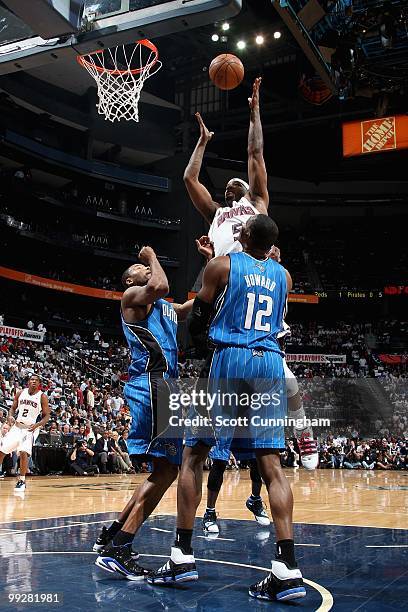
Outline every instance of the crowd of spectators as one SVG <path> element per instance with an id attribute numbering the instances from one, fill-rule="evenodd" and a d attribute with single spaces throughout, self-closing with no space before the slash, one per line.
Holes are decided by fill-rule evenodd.
<path id="1" fill-rule="evenodd" d="M 128 350 L 122 338 L 104 338 L 98 327 L 87 338 L 76 332 L 49 332 L 41 322 L 28 320 L 26 326 L 32 329 L 41 329 L 46 333 L 43 344 L 0 336 L 0 415 L 3 435 L 7 429 L 6 414 L 16 392 L 25 385 L 29 375 L 34 372 L 41 376 L 43 390 L 48 394 L 52 415 L 46 430 L 52 434 L 52 444 L 69 445 L 68 466 L 76 473 L 95 471 L 94 465 L 102 472 L 130 472 L 136 469 L 147 469 L 146 465 L 133 465 L 126 450 L 126 442 L 131 424 L 131 417 L 123 395 L 123 389 L 128 363 Z M 290 365 L 298 380 L 308 418 L 330 418 L 332 427 L 316 431 L 320 446 L 320 467 L 375 469 L 403 469 L 406 465 L 406 440 L 408 436 L 407 366 L 377 363 L 365 345 L 365 333 L 375 331 L 375 326 L 364 324 L 346 325 L 339 322 L 338 327 L 297 324 L 292 324 L 292 342 L 303 347 L 311 345 L 323 352 L 347 354 L 347 363 L 313 364 L 291 361 Z M 367 415 L 361 407 L 361 388 L 358 384 L 368 376 L 375 377 L 380 382 L 387 408 L 382 414 Z M 188 359 L 180 352 L 180 378 L 190 383 L 199 376 L 202 361 Z M 291 440 L 282 456 L 282 463 L 296 468 L 296 443 Z M 38 443 L 50 444 L 50 439 L 41 438 Z M 15 470 L 16 457 L 8 467 Z"/>

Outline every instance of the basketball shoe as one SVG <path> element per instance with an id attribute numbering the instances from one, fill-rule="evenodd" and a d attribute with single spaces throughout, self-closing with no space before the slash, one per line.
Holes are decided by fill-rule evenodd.
<path id="1" fill-rule="evenodd" d="M 153 584 L 173 584 L 198 580 L 198 574 L 195 563 L 195 559 L 193 554 L 185 555 L 179 547 L 172 547 L 170 558 L 164 565 L 157 570 L 150 572 L 147 578 L 148 583 Z"/>
<path id="2" fill-rule="evenodd" d="M 219 533 L 219 527 L 217 523 L 217 516 L 215 510 L 211 510 L 207 509 L 204 515 L 202 520 L 203 530 L 210 533 Z"/>
<path id="3" fill-rule="evenodd" d="M 272 560 L 272 569 L 266 578 L 250 586 L 249 591 L 249 595 L 254 598 L 272 601 L 289 601 L 293 599 L 301 598 L 306 596 L 306 590 L 303 582 L 302 575 L 299 569 L 290 569 L 284 561 Z"/>
<path id="4" fill-rule="evenodd" d="M 304 430 L 300 434 L 300 430 L 295 430 L 295 434 L 297 441 L 300 453 L 301 462 L 304 468 L 308 470 L 312 470 L 316 469 L 319 463 L 319 455 L 317 445 L 317 441 L 313 439 L 313 434 L 311 428 Z"/>
<path id="5" fill-rule="evenodd" d="M 246 507 L 253 513 L 256 520 L 261 526 L 266 526 L 270 525 L 270 520 L 268 515 L 266 511 L 265 505 L 263 502 L 261 497 L 254 499 L 251 495 L 246 502 Z"/>
<path id="6" fill-rule="evenodd" d="M 110 534 L 108 529 L 103 525 L 102 529 L 93 546 L 93 551 L 97 553 L 101 552 L 113 539 L 114 536 Z M 136 560 L 139 559 L 139 553 L 132 550 L 131 552 L 132 558 Z"/>
<path id="7" fill-rule="evenodd" d="M 144 580 L 149 571 L 140 566 L 132 555 L 131 544 L 120 546 L 114 546 L 111 542 L 100 554 L 95 561 L 95 565 L 104 570 L 111 573 L 117 573 L 132 581 Z"/>
<path id="8" fill-rule="evenodd" d="M 25 492 L 26 488 L 26 484 L 25 481 L 21 480 L 18 480 L 15 487 L 14 491 L 17 493 Z"/>

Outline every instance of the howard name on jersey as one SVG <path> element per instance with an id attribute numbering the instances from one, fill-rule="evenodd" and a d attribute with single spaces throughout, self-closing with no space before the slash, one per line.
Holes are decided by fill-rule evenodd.
<path id="1" fill-rule="evenodd" d="M 282 321 L 286 302 L 287 288 L 286 271 L 281 265 L 271 259 L 260 261 L 245 253 L 230 253 L 230 270 L 228 284 L 223 292 L 216 301 L 215 305 L 216 313 L 210 326 L 209 337 L 216 345 L 232 346 L 264 350 L 270 350 L 282 353 L 277 341 L 277 336 L 282 328 Z"/>
<path id="2" fill-rule="evenodd" d="M 242 245 L 238 240 L 242 226 L 246 224 L 249 218 L 260 213 L 251 203 L 247 198 L 243 197 L 237 202 L 234 201 L 232 207 L 221 207 L 217 209 L 209 231 L 209 237 L 214 246 L 214 251 L 215 257 L 229 254 L 229 253 L 242 251 Z"/>
<path id="3" fill-rule="evenodd" d="M 18 401 L 16 420 L 17 422 L 24 425 L 29 426 L 35 423 L 42 411 L 41 402 L 42 391 L 41 390 L 31 396 L 27 388 L 21 392 Z"/>

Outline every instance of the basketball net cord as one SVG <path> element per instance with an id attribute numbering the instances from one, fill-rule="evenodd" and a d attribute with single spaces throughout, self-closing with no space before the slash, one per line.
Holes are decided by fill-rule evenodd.
<path id="1" fill-rule="evenodd" d="M 82 64 L 96 81 L 99 101 L 97 105 L 98 113 L 104 115 L 106 119 L 112 122 L 123 120 L 139 122 L 139 114 L 138 107 L 142 88 L 146 80 L 161 68 L 162 62 L 156 60 L 157 54 L 151 50 L 145 63 L 143 66 L 142 48 L 145 46 L 138 41 L 130 55 L 125 45 L 115 47 L 94 53 L 82 56 Z M 123 70 L 118 68 L 118 53 L 120 49 L 121 64 L 127 67 Z M 134 64 L 137 60 L 137 55 L 139 60 L 139 65 L 135 69 Z M 115 66 L 113 70 L 110 66 Z"/>

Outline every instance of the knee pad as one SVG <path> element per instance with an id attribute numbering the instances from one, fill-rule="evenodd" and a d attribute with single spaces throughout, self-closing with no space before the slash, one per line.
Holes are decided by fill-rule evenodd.
<path id="1" fill-rule="evenodd" d="M 218 492 L 222 486 L 224 473 L 227 465 L 227 462 L 215 459 L 213 462 L 213 464 L 210 470 L 208 478 L 207 487 L 210 491 Z"/>
<path id="2" fill-rule="evenodd" d="M 256 460 L 250 462 L 250 477 L 252 482 L 257 483 L 262 483 L 262 479 L 259 472 L 258 466 Z"/>

